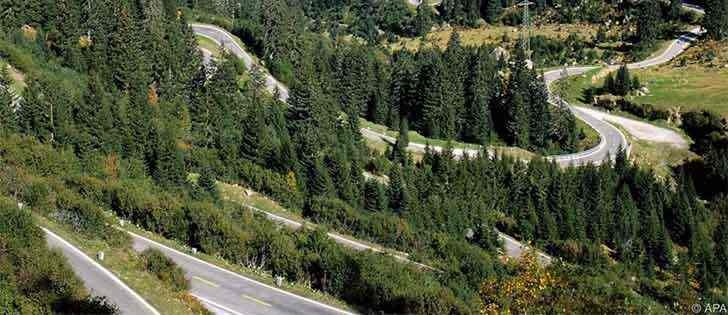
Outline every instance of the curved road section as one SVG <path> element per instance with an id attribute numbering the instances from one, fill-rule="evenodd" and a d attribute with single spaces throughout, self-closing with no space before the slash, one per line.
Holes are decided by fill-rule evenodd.
<path id="1" fill-rule="evenodd" d="M 115 276 L 92 259 L 63 239 L 45 228 L 40 228 L 46 233 L 46 241 L 49 248 L 55 249 L 59 249 L 68 261 L 75 274 L 83 281 L 85 286 L 93 296 L 105 296 L 109 301 L 118 306 L 122 314 L 135 315 L 159 315 L 159 313 L 147 302 Z"/>
<path id="2" fill-rule="evenodd" d="M 582 165 L 590 163 L 599 164 L 615 157 L 620 148 L 625 148 L 629 154 L 629 145 L 624 134 L 615 127 L 606 121 L 599 115 L 592 115 L 588 110 L 574 106 L 568 105 L 575 116 L 589 125 L 599 133 L 601 142 L 595 147 L 585 151 L 572 154 L 550 156 L 546 157 L 563 166 Z M 215 26 L 200 24 L 190 24 L 196 34 L 210 39 L 229 50 L 232 54 L 242 59 L 248 69 L 253 69 L 256 60 L 225 30 Z M 658 56 L 628 65 L 631 69 L 644 68 L 664 63 L 672 59 L 684 51 L 701 33 L 701 29 L 697 27 L 672 42 L 665 51 Z M 543 74 L 547 85 L 566 76 L 580 75 L 599 66 L 585 66 L 583 67 L 568 67 L 564 74 L 564 69 L 553 70 Z M 267 90 L 273 93 L 277 90 L 282 101 L 288 101 L 288 88 L 270 74 L 265 72 Z M 370 139 L 394 143 L 396 139 L 369 129 L 361 128 L 362 135 Z M 481 153 L 481 149 L 453 149 L 453 155 L 457 157 L 467 154 L 473 156 Z M 416 152 L 424 152 L 426 145 L 419 143 L 410 143 L 407 149 Z M 685 8 L 700 13 L 704 12 L 698 7 L 685 4 Z M 434 151 L 439 152 L 444 148 L 429 146 Z M 266 71 L 261 67 L 257 67 L 261 71 Z"/>
<path id="3" fill-rule="evenodd" d="M 215 26 L 199 24 L 189 24 L 196 34 L 210 39 L 229 50 L 232 54 L 242 59 L 248 69 L 253 67 L 253 59 L 227 31 Z M 502 233 L 498 232 L 504 244 L 505 255 L 514 258 L 519 258 L 527 246 Z M 371 250 L 379 253 L 381 249 L 334 234 L 329 232 L 329 237 L 343 245 L 356 250 Z M 280 99 L 285 102 L 288 98 L 288 89 L 281 83 L 266 72 L 266 86 L 269 91 L 280 91 Z M 253 210 L 265 213 L 269 219 L 294 228 L 300 227 L 302 223 L 277 216 L 253 207 Z M 361 128 L 363 137 L 394 143 L 395 139 L 375 132 L 369 129 Z M 473 156 L 482 152 L 477 149 L 453 149 L 453 155 L 460 156 L 467 154 Z M 424 269 L 434 269 L 432 267 L 409 260 L 406 256 L 392 255 L 396 260 L 412 263 Z M 408 151 L 424 152 L 426 145 L 417 143 L 409 143 Z M 539 253 L 539 259 L 544 262 L 549 263 L 551 258 L 543 253 Z M 144 243 L 140 236 L 134 234 L 135 248 L 138 241 Z M 205 62 L 209 62 L 210 55 L 204 52 L 203 57 Z M 444 148 L 430 146 L 431 150 L 439 152 Z M 602 122 L 598 120 L 594 120 L 595 125 Z M 179 263 L 173 255 L 172 259 Z M 200 297 L 203 302 L 206 297 Z"/>
<path id="4" fill-rule="evenodd" d="M 600 136 L 600 143 L 595 147 L 585 151 L 571 154 L 546 157 L 563 166 L 580 165 L 591 163 L 598 164 L 615 157 L 620 148 L 625 148 L 629 154 L 629 145 L 624 134 L 612 125 L 603 120 L 601 116 L 592 114 L 586 109 L 573 106 L 567 104 L 576 117 L 582 120 L 598 132 Z M 210 39 L 229 50 L 232 54 L 242 59 L 248 69 L 252 69 L 255 61 L 230 34 L 225 30 L 215 26 L 200 24 L 190 24 L 196 34 Z M 701 32 L 700 28 L 695 28 L 688 33 L 673 41 L 663 53 L 656 57 L 628 65 L 631 68 L 642 68 L 664 63 L 672 59 L 684 51 Z M 599 68 L 599 66 L 585 66 L 581 67 L 573 67 L 555 70 L 544 73 L 544 79 L 547 85 L 555 81 L 568 76 L 580 75 L 590 70 Z M 504 242 L 504 247 L 508 256 L 516 258 L 521 256 L 523 251 L 527 246 L 504 234 L 499 232 L 499 236 Z M 279 91 L 280 99 L 285 102 L 288 98 L 288 88 L 268 73 L 266 73 L 266 87 L 270 92 Z M 394 143 L 396 139 L 369 129 L 361 128 L 362 135 L 370 139 Z M 453 156 L 459 156 L 468 155 L 473 156 L 481 153 L 481 149 L 453 149 Z M 416 152 L 424 152 L 426 145 L 411 142 L 407 149 Z M 700 7 L 689 5 L 684 5 L 685 8 L 699 13 L 704 13 Z M 548 263 L 552 259 L 548 256 L 539 252 L 539 260 Z M 357 249 L 373 249 L 367 245 L 359 243 L 355 246 L 349 246 Z M 438 152 L 444 149 L 436 146 L 430 146 L 431 150 Z M 553 103 L 556 97 L 551 95 Z"/>
<path id="5" fill-rule="evenodd" d="M 256 66 L 255 60 L 248 52 L 243 49 L 233 36 L 223 29 L 212 25 L 191 23 L 189 25 L 196 34 L 211 40 L 231 53 L 242 60 L 247 70 L 252 71 L 255 64 Z M 266 81 L 266 87 L 271 94 L 275 95 L 276 90 L 278 91 L 280 100 L 286 102 L 289 96 L 288 88 L 271 75 L 262 67 L 258 67 L 257 70 L 263 71 Z M 210 54 L 204 54 L 207 62 L 210 58 Z"/>

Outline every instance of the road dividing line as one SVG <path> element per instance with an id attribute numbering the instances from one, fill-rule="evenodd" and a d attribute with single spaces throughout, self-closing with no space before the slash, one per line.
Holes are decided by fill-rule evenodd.
<path id="1" fill-rule="evenodd" d="M 191 293 L 190 292 L 191 295 L 200 300 L 204 303 L 207 304 L 211 305 L 211 306 L 222 310 L 228 313 L 235 315 L 244 315 L 229 308 L 216 303 L 202 297 L 198 295 Z"/>
<path id="2" fill-rule="evenodd" d="M 215 283 L 197 276 L 193 276 L 192 278 L 208 285 L 212 287 L 218 288 L 219 286 L 219 285 Z"/>
<path id="3" fill-rule="evenodd" d="M 242 293 L 242 297 L 257 303 L 265 306 L 272 307 L 272 305 L 256 298 L 243 294 Z"/>

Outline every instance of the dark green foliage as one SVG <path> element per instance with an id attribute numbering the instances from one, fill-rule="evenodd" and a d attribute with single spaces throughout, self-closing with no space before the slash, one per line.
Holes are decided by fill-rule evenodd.
<path id="1" fill-rule="evenodd" d="M 0 196 L 0 214 L 4 219 L 0 224 L 0 260 L 0 306 L 4 312 L 15 313 L 25 312 L 38 313 L 110 314 L 118 314 L 117 307 L 108 303 L 105 299 L 83 296 L 83 284 L 75 275 L 61 253 L 49 250 L 46 246 L 43 232 L 35 225 L 30 212 L 18 208 L 13 200 Z"/>
<path id="2" fill-rule="evenodd" d="M 668 17 L 672 20 L 678 20 L 680 17 L 680 15 L 682 7 L 682 1 L 680 0 L 670 0 L 669 3 L 670 4 L 668 13 Z"/>
<path id="3" fill-rule="evenodd" d="M 154 275 L 163 282 L 169 284 L 174 290 L 181 291 L 185 291 L 189 289 L 189 280 L 185 278 L 184 270 L 178 266 L 161 251 L 153 248 L 148 248 L 141 253 L 141 257 L 143 261 L 146 270 Z"/>
<path id="4" fill-rule="evenodd" d="M 219 192 L 218 190 L 215 176 L 210 168 L 203 168 L 203 169 L 198 180 L 198 185 L 202 190 L 210 195 L 215 199 L 219 199 Z"/>
<path id="5" fill-rule="evenodd" d="M 611 73 L 607 75 L 604 82 L 600 92 L 605 93 L 609 93 L 615 95 L 621 96 L 625 96 L 641 87 L 638 77 L 634 76 L 631 76 L 627 65 L 622 65 L 617 71 L 616 76 Z"/>
<path id="6" fill-rule="evenodd" d="M 624 96 L 632 90 L 632 81 L 630 77 L 629 71 L 626 65 L 623 65 L 618 71 L 614 81 L 614 85 L 613 90 L 614 94 Z"/>
<path id="7" fill-rule="evenodd" d="M 713 235 L 714 249 L 712 260 L 714 265 L 710 276 L 714 278 L 713 282 L 724 289 L 725 289 L 728 278 L 728 203 L 725 197 L 724 198 L 717 200 L 715 208 L 719 211 L 719 220 L 717 221 L 716 230 Z"/>
<path id="8" fill-rule="evenodd" d="M 705 11 L 705 16 L 703 19 L 703 26 L 706 30 L 709 37 L 716 40 L 721 40 L 728 37 L 728 1 L 724 0 L 706 0 L 704 5 Z"/>
<path id="9" fill-rule="evenodd" d="M 433 13 L 432 9 L 427 0 L 426 0 L 417 8 L 417 12 L 414 23 L 414 34 L 421 36 L 425 36 L 429 32 L 432 27 L 433 23 Z"/>
<path id="10" fill-rule="evenodd" d="M 6 67 L 0 66 L 0 133 L 6 133 L 15 131 L 17 127 L 17 120 L 15 112 L 14 99 L 14 95 L 11 89 L 11 83 L 8 72 Z"/>
<path id="11" fill-rule="evenodd" d="M 657 0 L 647 0 L 639 3 L 637 9 L 638 13 L 636 18 L 637 20 L 637 45 L 641 47 L 652 47 L 655 43 L 661 31 L 662 15 L 662 10 Z"/>
<path id="12" fill-rule="evenodd" d="M 502 8 L 502 1 L 496 0 L 487 0 L 481 2 L 481 14 L 488 23 L 495 23 L 498 19 L 499 15 L 501 14 Z"/>

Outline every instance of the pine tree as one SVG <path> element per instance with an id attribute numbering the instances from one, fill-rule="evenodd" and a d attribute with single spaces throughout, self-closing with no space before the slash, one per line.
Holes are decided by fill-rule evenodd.
<path id="1" fill-rule="evenodd" d="M 481 9 L 481 14 L 487 22 L 492 24 L 496 22 L 501 13 L 502 9 L 502 1 L 498 0 L 484 0 Z"/>
<path id="2" fill-rule="evenodd" d="M 35 136 L 42 141 L 52 141 L 54 132 L 53 111 L 52 103 L 48 102 L 48 96 L 45 88 L 45 84 L 36 79 L 30 79 L 23 96 L 24 102 L 17 112 L 18 124 L 21 132 L 27 135 Z"/>
<path id="3" fill-rule="evenodd" d="M 397 212 L 401 212 L 405 210 L 407 205 L 407 193 L 406 188 L 404 185 L 404 181 L 401 167 L 398 165 L 394 165 L 391 170 L 389 176 L 389 188 L 388 192 L 389 208 Z"/>
<path id="4" fill-rule="evenodd" d="M 641 47 L 652 47 L 655 43 L 659 35 L 662 21 L 661 13 L 662 11 L 659 4 L 656 0 L 647 0 L 639 3 L 637 21 L 637 33 L 638 45 Z"/>
<path id="5" fill-rule="evenodd" d="M 275 139 L 266 121 L 263 104 L 253 103 L 249 110 L 248 117 L 242 121 L 242 135 L 241 152 L 243 157 L 260 165 L 265 165 L 272 158 L 274 149 L 273 147 Z"/>
<path id="6" fill-rule="evenodd" d="M 201 170 L 200 176 L 198 180 L 198 185 L 201 189 L 207 193 L 215 199 L 219 199 L 219 192 L 217 187 L 215 175 L 211 168 L 206 167 Z"/>
<path id="7" fill-rule="evenodd" d="M 315 159 L 313 168 L 309 168 L 309 179 L 310 181 L 307 186 L 310 187 L 309 193 L 314 196 L 325 196 L 329 197 L 334 196 L 336 190 L 332 179 L 330 174 L 323 161 L 323 158 L 320 157 Z"/>
<path id="8" fill-rule="evenodd" d="M 0 66 L 0 134 L 4 133 L 8 133 L 16 131 L 17 123 L 14 100 L 14 94 L 11 89 L 11 83 L 7 68 L 3 66 Z"/>
<path id="9" fill-rule="evenodd" d="M 177 140 L 175 130 L 170 126 L 155 126 L 151 133 L 151 138 L 154 144 L 150 161 L 153 178 L 162 185 L 171 187 L 183 184 L 187 174 L 185 168 L 185 164 L 183 156 L 177 145 Z"/>
<path id="10" fill-rule="evenodd" d="M 91 151 L 103 149 L 108 153 L 116 147 L 112 136 L 114 115 L 112 111 L 112 101 L 101 82 L 101 78 L 95 74 L 91 74 L 89 80 L 88 89 L 84 96 L 83 102 L 80 102 L 75 111 L 75 116 L 76 126 L 85 142 L 82 146 L 84 151 Z"/>
<path id="11" fill-rule="evenodd" d="M 395 144 L 393 151 L 392 150 L 393 155 L 392 160 L 397 161 L 400 159 L 405 159 L 407 156 L 407 148 L 409 144 L 409 126 L 407 118 L 403 116 L 402 121 L 399 125 L 400 127 L 398 133 L 398 137 Z"/>
<path id="12" fill-rule="evenodd" d="M 701 290 L 705 292 L 709 291 L 715 283 L 715 277 L 711 273 L 713 266 L 713 254 L 712 243 L 704 224 L 700 226 L 696 226 L 695 232 L 693 233 L 689 243 L 689 252 L 692 263 L 695 265 L 695 277 L 697 281 L 699 281 Z"/>
<path id="13" fill-rule="evenodd" d="M 682 7 L 682 0 L 670 0 L 669 17 L 669 19 L 677 21 L 678 20 L 679 20 Z"/>
<path id="14" fill-rule="evenodd" d="M 615 84 L 614 77 L 611 72 L 606 76 L 602 89 L 607 92 L 614 94 L 615 92 Z"/>
<path id="15" fill-rule="evenodd" d="M 386 209 L 387 202 L 386 201 L 386 195 L 382 187 L 379 183 L 374 180 L 367 180 L 365 184 L 365 203 L 364 208 L 370 211 L 380 211 Z"/>
<path id="16" fill-rule="evenodd" d="M 486 51 L 485 47 L 481 47 L 477 53 L 473 55 L 470 79 L 467 84 L 467 113 L 465 121 L 465 139 L 469 141 L 485 145 L 489 143 L 492 130 L 493 122 L 490 104 L 494 97 L 495 92 L 492 85 L 500 83 L 495 70 L 495 59 Z"/>
<path id="17" fill-rule="evenodd" d="M 578 134 L 579 130 L 576 124 L 576 118 L 569 108 L 558 106 L 551 113 L 551 123 L 549 132 L 551 141 L 558 144 L 562 150 L 570 151 L 575 150 L 578 140 Z"/>
<path id="18" fill-rule="evenodd" d="M 423 0 L 417 8 L 417 14 L 415 18 L 414 25 L 414 29 L 415 35 L 421 36 L 425 36 L 429 32 L 432 27 L 433 23 L 433 12 L 428 0 Z"/>
<path id="19" fill-rule="evenodd" d="M 627 95 L 632 89 L 632 82 L 629 71 L 626 65 L 622 65 L 619 69 L 613 83 L 613 90 L 614 94 L 618 95 L 623 96 Z"/>
<path id="20" fill-rule="evenodd" d="M 691 179 L 680 170 L 677 177 L 678 185 L 678 190 L 673 197 L 672 204 L 666 208 L 666 212 L 664 216 L 664 220 L 668 225 L 672 239 L 679 244 L 688 244 L 693 237 L 695 225 L 695 219 L 694 210 L 692 206 L 693 202 L 692 199 L 696 197 L 691 191 L 690 186 Z"/>
<path id="21" fill-rule="evenodd" d="M 529 132 L 530 126 L 527 112 L 525 107 L 525 103 L 521 94 L 515 91 L 510 91 L 509 97 L 507 102 L 509 110 L 508 133 L 508 138 L 510 143 L 519 147 L 525 148 L 529 148 Z"/>
<path id="22" fill-rule="evenodd" d="M 622 258 L 627 261 L 634 257 L 631 253 L 634 253 L 634 247 L 638 245 L 637 238 L 639 223 L 638 214 L 631 194 L 626 186 L 623 185 L 615 202 L 616 214 L 616 221 L 610 234 L 611 235 L 616 235 L 615 244 L 619 251 Z"/>
<path id="23" fill-rule="evenodd" d="M 424 91 L 423 86 L 418 86 L 418 81 L 424 84 L 427 79 L 424 75 L 424 71 L 417 73 L 411 54 L 406 51 L 399 51 L 394 56 L 394 61 L 392 79 L 390 86 L 390 102 L 387 123 L 392 129 L 399 129 L 398 125 L 402 117 L 414 118 L 409 123 L 414 123 L 419 126 L 419 121 L 423 118 L 411 112 L 419 107 L 415 105 L 423 95 Z"/>
<path id="24" fill-rule="evenodd" d="M 547 144 L 546 141 L 549 130 L 549 122 L 552 120 L 551 115 L 550 106 L 548 102 L 548 93 L 544 81 L 537 78 L 533 72 L 530 73 L 531 80 L 529 86 L 530 112 L 528 113 L 529 129 L 529 141 L 531 145 L 537 148 L 545 148 Z"/>
<path id="25" fill-rule="evenodd" d="M 440 60 L 434 59 L 432 65 L 428 66 L 420 75 L 422 82 L 427 82 L 420 87 L 424 89 L 420 94 L 423 99 L 421 104 L 422 108 L 421 124 L 421 129 L 425 136 L 435 138 L 440 138 L 444 136 L 443 127 L 443 118 L 446 105 L 446 101 L 444 93 L 446 86 L 444 82 L 444 66 Z"/>
<path id="26" fill-rule="evenodd" d="M 263 29 L 263 42 L 265 46 L 264 57 L 266 60 L 271 61 L 284 57 L 284 52 L 287 48 L 287 36 L 290 36 L 289 27 L 288 27 L 290 20 L 286 13 L 288 9 L 285 1 L 278 0 L 262 1 L 261 22 Z"/>
<path id="27" fill-rule="evenodd" d="M 444 63 L 441 69 L 444 76 L 443 89 L 443 98 L 444 102 L 441 107 L 441 128 L 442 136 L 446 139 L 455 139 L 461 132 L 460 128 L 462 119 L 465 111 L 465 79 L 467 72 L 467 59 L 465 51 L 461 45 L 460 34 L 456 31 L 451 34 L 447 48 L 442 57 Z"/>
<path id="28" fill-rule="evenodd" d="M 721 218 L 716 226 L 716 229 L 713 235 L 714 250 L 712 262 L 714 263 L 712 275 L 715 275 L 715 284 L 722 284 L 722 288 L 725 289 L 728 284 L 728 213 L 724 212 L 721 216 Z M 723 204 L 727 204 L 724 200 Z"/>
<path id="29" fill-rule="evenodd" d="M 728 37 L 728 0 L 706 0 L 704 8 L 705 10 L 705 15 L 703 19 L 703 26 L 706 30 L 709 37 L 715 40 L 721 40 Z"/>
<path id="30" fill-rule="evenodd" d="M 145 72 L 146 62 L 140 46 L 142 43 L 139 27 L 139 21 L 135 15 L 131 6 L 122 2 L 115 4 L 113 31 L 110 35 L 110 45 L 108 53 L 109 63 L 109 67 L 112 72 L 113 79 L 117 87 L 121 90 L 129 90 L 136 84 L 147 85 L 144 74 L 140 75 L 134 72 Z"/>

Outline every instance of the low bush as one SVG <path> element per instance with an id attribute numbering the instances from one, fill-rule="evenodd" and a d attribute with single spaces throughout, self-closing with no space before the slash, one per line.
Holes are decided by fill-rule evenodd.
<path id="1" fill-rule="evenodd" d="M 43 233 L 36 225 L 29 211 L 18 208 L 14 200 L 0 197 L 0 267 L 0 313 L 8 314 L 118 314 L 118 309 L 102 298 L 96 298 L 84 295 L 83 284 L 74 274 L 61 252 L 48 250 Z"/>
<path id="2" fill-rule="evenodd" d="M 141 253 L 141 256 L 144 262 L 145 269 L 150 272 L 156 275 L 158 279 L 170 285 L 175 291 L 185 291 L 189 289 L 189 280 L 185 278 L 185 273 L 183 269 L 177 265 L 160 251 L 156 249 L 148 248 Z"/>

